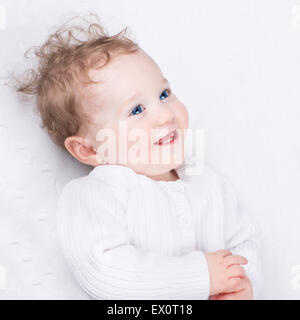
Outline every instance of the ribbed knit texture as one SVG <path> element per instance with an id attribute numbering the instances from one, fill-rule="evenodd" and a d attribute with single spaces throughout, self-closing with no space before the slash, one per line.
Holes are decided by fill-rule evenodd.
<path id="1" fill-rule="evenodd" d="M 138 174 L 128 167 L 117 165 L 108 165 L 95 167 L 88 176 L 74 179 L 65 186 L 58 201 L 57 216 L 58 236 L 67 262 L 73 275 L 83 289 L 94 299 L 169 299 L 209 299 L 210 277 L 204 252 L 227 248 L 238 254 L 244 255 L 249 261 L 245 271 L 253 283 L 255 299 L 259 293 L 262 279 L 259 255 L 259 245 L 254 224 L 250 222 L 244 210 L 239 208 L 233 189 L 229 182 L 206 165 L 201 175 L 186 175 L 186 168 L 193 166 L 185 161 L 177 170 L 180 179 L 176 181 L 155 181 L 143 175 Z"/>

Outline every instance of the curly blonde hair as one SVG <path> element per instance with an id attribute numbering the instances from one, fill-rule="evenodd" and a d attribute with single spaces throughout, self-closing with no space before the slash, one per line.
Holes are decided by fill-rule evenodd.
<path id="1" fill-rule="evenodd" d="M 74 135 L 91 123 L 89 116 L 84 112 L 83 103 L 83 88 L 88 84 L 98 82 L 91 79 L 88 74 L 91 69 L 98 69 L 106 65 L 109 61 L 112 53 L 131 53 L 137 51 L 139 48 L 138 44 L 126 36 L 127 27 L 117 34 L 110 37 L 101 24 L 96 13 L 90 13 L 88 19 L 78 16 L 70 19 L 49 36 L 46 42 L 41 47 L 33 47 L 26 51 L 25 56 L 28 59 L 28 54 L 33 50 L 34 58 L 38 59 L 36 67 L 27 70 L 19 77 L 14 76 L 15 83 L 14 87 L 17 92 L 36 97 L 36 104 L 42 120 L 42 126 L 48 133 L 55 144 L 65 149 L 64 141 L 68 137 Z M 82 23 L 76 24 L 72 24 L 75 19 L 79 19 Z M 95 18 L 96 22 L 91 23 L 90 18 Z"/>

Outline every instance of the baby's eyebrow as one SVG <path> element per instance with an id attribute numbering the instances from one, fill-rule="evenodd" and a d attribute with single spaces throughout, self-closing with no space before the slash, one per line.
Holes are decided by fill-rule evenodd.
<path id="1" fill-rule="evenodd" d="M 124 104 L 126 105 L 130 103 L 131 101 L 135 100 L 138 96 L 139 95 L 135 94 L 133 95 L 127 99 L 126 99 Z"/>
<path id="2" fill-rule="evenodd" d="M 138 96 L 139 95 L 135 94 L 133 95 L 127 99 L 126 99 L 124 103 L 125 105 L 136 99 Z M 167 84 L 169 83 L 167 79 L 165 77 L 164 79 L 163 77 L 162 82 Z"/>

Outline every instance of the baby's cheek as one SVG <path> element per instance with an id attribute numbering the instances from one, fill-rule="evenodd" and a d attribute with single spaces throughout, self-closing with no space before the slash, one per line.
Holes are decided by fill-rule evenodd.
<path id="1" fill-rule="evenodd" d="M 189 114 L 187 109 L 184 104 L 180 103 L 178 107 L 178 119 L 179 119 L 181 123 L 181 127 L 182 129 L 186 129 L 188 127 L 189 121 Z"/>
<path id="2" fill-rule="evenodd" d="M 131 137 L 128 133 L 128 136 L 122 136 L 123 141 L 118 140 L 117 143 L 117 148 L 119 156 L 123 156 L 121 157 L 126 158 L 128 159 L 126 160 L 137 161 L 137 159 L 140 159 L 150 158 L 146 156 L 148 156 L 151 148 L 150 143 L 147 137 L 142 134 L 140 135 L 142 136 L 135 137 L 137 136 Z M 136 160 L 135 157 L 137 158 Z"/>

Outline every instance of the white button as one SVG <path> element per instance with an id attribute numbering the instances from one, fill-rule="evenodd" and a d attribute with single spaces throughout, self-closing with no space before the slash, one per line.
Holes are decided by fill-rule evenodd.
<path id="1" fill-rule="evenodd" d="M 180 225 L 181 224 L 184 226 L 190 226 L 191 224 L 191 219 L 190 221 L 189 217 L 182 215 L 180 215 L 179 218 Z"/>

